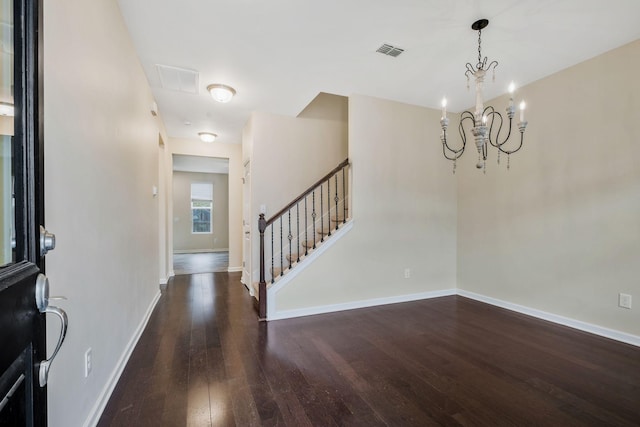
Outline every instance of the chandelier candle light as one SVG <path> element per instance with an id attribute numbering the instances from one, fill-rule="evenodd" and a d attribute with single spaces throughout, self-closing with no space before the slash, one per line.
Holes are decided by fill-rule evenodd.
<path id="1" fill-rule="evenodd" d="M 464 152 L 466 145 L 467 135 L 463 125 L 466 120 L 470 121 L 473 125 L 471 132 L 474 137 L 478 153 L 478 162 L 475 166 L 486 173 L 486 164 L 488 144 L 498 149 L 498 165 L 500 162 L 500 153 L 507 154 L 507 169 L 509 169 L 509 156 L 522 148 L 524 133 L 527 123 L 524 119 L 525 101 L 520 102 L 520 116 L 517 124 L 520 134 L 519 144 L 510 150 L 504 147 L 511 135 L 512 123 L 515 114 L 514 97 L 515 85 L 512 81 L 509 87 L 510 98 L 506 113 L 509 120 L 509 125 L 504 139 L 500 138 L 503 125 L 503 117 L 501 113 L 495 110 L 493 106 L 484 107 L 483 89 L 484 79 L 488 71 L 492 71 L 495 82 L 495 69 L 498 65 L 498 61 L 492 61 L 487 66 L 488 58 L 481 55 L 481 32 L 490 22 L 486 19 L 482 19 L 473 23 L 471 28 L 478 31 L 478 62 L 475 66 L 470 63 L 466 64 L 467 89 L 469 89 L 470 76 L 474 77 L 476 90 L 476 105 L 475 112 L 467 111 L 463 112 L 458 126 L 463 145 L 459 148 L 453 148 L 449 146 L 447 139 L 447 130 L 449 123 L 446 109 L 447 101 L 444 97 L 442 101 L 442 116 L 440 122 L 442 128 L 441 139 L 445 158 L 453 161 L 453 172 L 455 173 L 457 160 Z"/>

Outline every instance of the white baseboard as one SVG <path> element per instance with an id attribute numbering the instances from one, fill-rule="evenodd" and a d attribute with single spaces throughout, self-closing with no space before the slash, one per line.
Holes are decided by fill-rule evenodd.
<path id="1" fill-rule="evenodd" d="M 640 336 L 637 336 L 581 321 L 516 304 L 478 294 L 460 289 L 456 290 L 458 295 L 527 315 L 552 322 L 597 335 L 640 347 Z"/>
<path id="2" fill-rule="evenodd" d="M 83 425 L 85 427 L 92 427 L 96 426 L 125 367 L 141 335 L 144 330 L 155 307 L 161 296 L 159 289 L 150 304 L 142 320 L 138 326 L 117 363 L 109 379 L 105 385 L 100 395 L 89 414 Z"/>
<path id="3" fill-rule="evenodd" d="M 230 250 L 227 248 L 221 248 L 219 249 L 203 249 L 181 250 L 175 250 L 174 249 L 173 254 L 186 254 L 207 253 L 227 252 Z"/>
<path id="4" fill-rule="evenodd" d="M 267 319 L 270 320 L 278 320 L 297 317 L 329 313 L 340 311 L 371 307 L 383 305 L 400 303 L 446 296 L 456 295 L 456 289 L 432 291 L 389 297 L 370 299 L 330 305 L 318 306 L 300 309 L 277 311 Z"/>
<path id="5" fill-rule="evenodd" d="M 241 266 L 239 267 L 229 267 L 227 268 L 227 272 L 241 272 L 243 271 L 243 267 Z"/>

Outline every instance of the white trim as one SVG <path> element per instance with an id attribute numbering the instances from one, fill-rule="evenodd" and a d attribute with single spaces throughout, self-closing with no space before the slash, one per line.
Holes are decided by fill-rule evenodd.
<path id="1" fill-rule="evenodd" d="M 164 285 L 168 284 L 169 278 L 170 277 L 161 277 L 160 280 L 160 285 Z"/>
<path id="2" fill-rule="evenodd" d="M 371 307 L 392 304 L 415 301 L 440 297 L 456 295 L 456 289 L 449 289 L 396 296 L 370 299 L 329 305 L 310 307 L 301 309 L 287 310 L 276 312 L 268 318 L 268 321 L 320 314 L 330 313 L 340 311 Z"/>
<path id="3" fill-rule="evenodd" d="M 175 250 L 174 249 L 173 254 L 186 254 L 207 253 L 227 252 L 230 250 L 227 248 L 221 248 L 219 249 L 195 249 L 179 250 Z M 199 234 L 203 234 L 205 233 L 201 233 Z"/>
<path id="4" fill-rule="evenodd" d="M 243 267 L 241 266 L 237 267 L 229 267 L 227 268 L 227 272 L 241 272 L 243 271 Z"/>
<path id="5" fill-rule="evenodd" d="M 555 323 L 600 336 L 640 347 L 640 336 L 637 336 L 623 332 L 614 330 L 577 320 L 535 309 L 467 291 L 458 288 L 457 294 L 461 296 L 496 306 Z"/>
<path id="6" fill-rule="evenodd" d="M 99 397 L 90 412 L 83 425 L 85 427 L 96 426 L 126 365 L 132 353 L 136 346 L 138 341 L 144 330 L 155 307 L 161 296 L 159 289 L 150 304 L 143 318 L 134 333 L 117 363 L 109 379 L 105 385 Z"/>
<path id="7" fill-rule="evenodd" d="M 170 270 L 168 274 L 168 279 L 169 279 L 175 276 L 175 274 L 174 270 Z"/>

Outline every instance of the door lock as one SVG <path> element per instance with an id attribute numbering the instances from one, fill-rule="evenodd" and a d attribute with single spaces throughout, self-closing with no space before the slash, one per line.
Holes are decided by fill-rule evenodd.
<path id="1" fill-rule="evenodd" d="M 42 226 L 40 226 L 40 256 L 44 256 L 51 250 L 55 249 L 56 241 L 55 234 L 49 232 Z"/>

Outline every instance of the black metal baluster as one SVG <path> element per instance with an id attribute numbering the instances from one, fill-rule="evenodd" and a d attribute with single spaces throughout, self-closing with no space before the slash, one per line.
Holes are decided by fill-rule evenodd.
<path id="1" fill-rule="evenodd" d="M 288 235 L 289 245 L 289 268 L 292 268 L 292 238 L 293 238 L 291 230 L 291 210 L 289 210 L 288 213 L 288 221 L 289 231 Z"/>
<path id="2" fill-rule="evenodd" d="M 274 270 L 274 227 L 272 223 L 271 226 L 271 272 L 272 278 L 271 283 L 274 283 L 275 279 Z"/>
<path id="3" fill-rule="evenodd" d="M 330 186 L 330 179 L 331 178 L 327 179 L 327 185 L 328 187 L 327 192 L 328 220 L 328 232 L 327 236 L 331 236 L 331 208 L 331 202 L 330 193 L 331 195 Z"/>
<path id="4" fill-rule="evenodd" d="M 280 276 L 282 276 L 284 272 L 284 265 L 283 260 L 284 256 L 283 254 L 284 250 L 283 245 L 283 220 L 281 215 L 280 217 L 280 255 L 281 267 Z"/>
<path id="5" fill-rule="evenodd" d="M 345 172 L 346 166 L 342 169 L 343 189 L 343 223 L 346 223 L 347 211 L 347 206 L 346 189 Z"/>
<path id="6" fill-rule="evenodd" d="M 315 190 L 313 190 L 312 193 L 312 219 L 313 249 L 316 249 L 316 231 L 315 226 L 316 220 L 315 199 Z"/>
<path id="7" fill-rule="evenodd" d="M 321 242 L 325 241 L 324 240 L 324 225 L 323 206 L 323 187 L 321 183 L 320 185 L 320 197 L 321 211 L 320 215 L 321 221 Z"/>
<path id="8" fill-rule="evenodd" d="M 305 240 L 303 244 L 305 248 L 305 257 L 308 253 L 308 250 L 307 245 L 308 237 L 307 232 L 308 234 L 308 224 L 307 220 L 308 216 L 307 207 L 307 198 L 305 195 L 304 202 L 304 210 L 305 228 L 304 232 L 305 236 Z"/>
<path id="9" fill-rule="evenodd" d="M 299 227 L 300 229 L 299 210 L 299 203 L 300 202 L 296 203 L 296 207 L 297 213 L 296 212 L 297 230 L 296 238 L 297 244 L 297 251 L 296 260 L 298 263 L 300 256 L 300 232 Z"/>
<path id="10" fill-rule="evenodd" d="M 336 223 L 336 230 L 338 230 L 339 226 L 338 206 L 339 197 L 338 196 L 338 175 L 336 172 L 335 177 L 335 197 L 334 199 L 335 203 Z"/>

